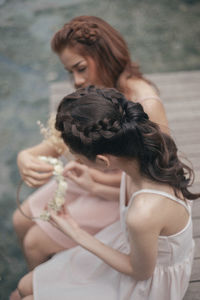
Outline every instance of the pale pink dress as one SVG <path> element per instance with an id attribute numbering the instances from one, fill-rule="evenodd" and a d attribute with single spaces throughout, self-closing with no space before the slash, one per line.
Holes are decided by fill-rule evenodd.
<path id="1" fill-rule="evenodd" d="M 66 198 L 65 205 L 68 209 L 73 217 L 78 223 L 81 227 L 90 233 L 95 234 L 103 228 L 111 224 L 119 219 L 119 197 L 112 201 L 103 199 L 103 198 L 91 195 L 90 193 L 81 188 L 75 183 L 69 180 L 68 181 L 68 188 L 66 194 Z M 44 208 L 53 196 L 56 189 L 57 184 L 54 179 L 39 189 L 29 197 L 29 205 L 33 216 L 39 217 Z M 36 222 L 47 235 L 54 241 L 61 246 L 65 248 L 71 248 L 77 244 L 66 236 L 61 232 L 54 227 L 48 222 L 37 219 L 36 218 Z"/>
<path id="2" fill-rule="evenodd" d="M 96 235 L 97 238 L 107 245 L 124 253 L 128 254 L 130 250 L 126 225 L 126 219 L 127 211 L 135 196 L 141 193 L 159 194 L 183 205 L 189 213 L 189 217 L 187 225 L 179 232 L 170 236 L 159 236 L 158 241 L 158 253 L 156 266 L 152 277 L 144 281 L 136 281 L 131 277 L 115 270 L 91 253 L 79 246 L 64 251 L 57 254 L 47 262 L 39 266 L 34 270 L 33 277 L 34 300 L 119 300 L 182 300 L 186 291 L 190 277 L 192 265 L 194 249 L 194 242 L 192 236 L 192 231 L 191 208 L 182 201 L 167 193 L 155 190 L 141 190 L 133 194 L 129 202 L 128 208 L 125 205 L 126 191 L 125 174 L 123 174 L 121 185 L 120 200 L 120 220 L 108 226 Z"/>

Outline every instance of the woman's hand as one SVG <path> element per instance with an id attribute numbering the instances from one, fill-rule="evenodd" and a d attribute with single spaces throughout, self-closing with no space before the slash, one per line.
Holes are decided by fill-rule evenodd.
<path id="1" fill-rule="evenodd" d="M 31 187 L 38 187 L 46 183 L 50 178 L 53 174 L 54 168 L 50 164 L 43 162 L 33 155 L 26 150 L 19 152 L 17 159 L 17 162 L 19 169 L 20 174 L 22 178 L 27 185 Z"/>
<path id="2" fill-rule="evenodd" d="M 122 253 L 108 246 L 84 230 L 82 230 L 67 210 L 65 212 L 64 210 L 58 214 L 52 211 L 49 222 L 55 227 L 61 231 L 78 244 L 82 247 L 95 255 L 116 270 L 130 276 L 134 275 L 133 274 L 133 269 L 129 255 Z"/>
<path id="3" fill-rule="evenodd" d="M 80 164 L 75 161 L 71 161 L 73 162 L 69 162 L 65 167 L 63 172 L 63 176 L 68 178 L 75 182 L 76 183 L 81 187 L 89 192 L 93 192 L 94 186 L 95 186 L 95 182 L 90 174 L 90 169 L 85 165 Z"/>
<path id="4" fill-rule="evenodd" d="M 70 238 L 78 242 L 78 234 L 80 230 L 80 228 L 69 212 L 65 206 L 61 211 L 57 214 L 53 211 L 50 212 L 50 218 L 49 222 L 55 227 L 61 231 L 65 234 Z"/>

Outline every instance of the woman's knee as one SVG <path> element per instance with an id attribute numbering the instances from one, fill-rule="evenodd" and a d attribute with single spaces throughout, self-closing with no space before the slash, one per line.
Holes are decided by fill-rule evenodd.
<path id="1" fill-rule="evenodd" d="M 18 289 L 19 293 L 22 298 L 33 294 L 33 286 L 32 282 L 33 278 L 33 273 L 31 272 L 27 274 L 19 281 L 18 285 Z"/>
<path id="2" fill-rule="evenodd" d="M 32 220 L 24 216 L 20 210 L 18 209 L 16 209 L 13 215 L 12 221 L 13 219 L 13 225 L 16 231 L 21 231 L 23 232 L 29 229 L 34 223 Z M 22 209 L 27 216 L 31 216 L 29 208 L 27 206 L 29 205 L 27 204 L 24 205 L 24 209 L 22 204 Z"/>
<path id="3" fill-rule="evenodd" d="M 13 214 L 13 219 L 12 217 L 13 223 L 13 225 L 15 229 L 16 229 L 22 226 L 23 221 L 24 217 L 19 210 L 20 209 L 16 209 L 14 213 Z"/>
<path id="4" fill-rule="evenodd" d="M 35 253 L 35 254 L 39 253 L 40 256 L 48 257 L 52 255 L 65 249 L 64 247 L 60 246 L 49 237 L 48 236 L 38 225 L 35 225 L 31 227 L 27 233 L 24 238 L 23 245 L 24 250 L 26 254 Z"/>
<path id="5" fill-rule="evenodd" d="M 23 241 L 23 246 L 25 253 L 36 251 L 38 249 L 39 252 L 40 240 L 40 236 L 36 234 L 36 230 L 37 225 L 35 225 L 31 227 L 26 234 Z"/>
<path id="6" fill-rule="evenodd" d="M 21 299 L 22 300 L 34 300 L 34 299 L 33 295 L 28 295 L 30 296 L 27 296 Z"/>

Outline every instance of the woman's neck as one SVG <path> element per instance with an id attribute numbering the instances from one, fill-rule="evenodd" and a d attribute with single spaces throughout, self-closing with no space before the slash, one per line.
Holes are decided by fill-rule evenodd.
<path id="1" fill-rule="evenodd" d="M 137 161 L 136 160 L 132 160 L 121 158 L 119 160 L 119 168 L 125 172 L 132 180 L 133 181 L 133 185 L 137 188 L 137 187 L 140 188 L 143 186 L 143 182 L 145 181 L 144 175 L 143 177 L 140 171 L 140 167 Z"/>
<path id="2" fill-rule="evenodd" d="M 172 189 L 172 188 L 165 184 L 160 183 L 153 180 L 154 179 L 149 178 L 142 174 L 141 173 L 139 163 L 135 160 L 122 159 L 124 158 L 120 159 L 119 160 L 119 167 L 130 177 L 129 186 L 131 190 L 131 192 L 134 192 L 141 189 L 163 189 L 167 191 Z"/>
<path id="3" fill-rule="evenodd" d="M 119 161 L 119 168 L 125 172 L 129 177 L 126 181 L 127 187 L 128 199 L 129 199 L 131 195 L 139 190 L 146 189 L 152 189 L 164 191 L 173 195 L 174 195 L 174 191 L 172 187 L 168 184 L 159 182 L 147 177 L 140 172 L 140 167 L 137 161 L 135 160 L 131 160 L 120 158 Z"/>

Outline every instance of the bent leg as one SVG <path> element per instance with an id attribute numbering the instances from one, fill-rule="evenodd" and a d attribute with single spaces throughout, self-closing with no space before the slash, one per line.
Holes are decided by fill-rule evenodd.
<path id="1" fill-rule="evenodd" d="M 24 300 L 34 300 L 34 299 L 33 295 L 28 295 L 30 296 L 27 296 L 21 299 Z"/>
<path id="2" fill-rule="evenodd" d="M 10 295 L 9 300 L 21 300 L 21 297 L 20 297 L 18 289 L 15 289 Z"/>
<path id="3" fill-rule="evenodd" d="M 24 276 L 19 282 L 18 285 L 18 289 L 20 296 L 24 299 L 23 297 L 29 296 L 33 295 L 33 272 L 30 272 Z"/>
<path id="4" fill-rule="evenodd" d="M 21 247 L 23 248 L 23 241 L 25 236 L 27 232 L 35 223 L 35 222 L 27 218 L 21 213 L 19 209 L 18 209 L 14 212 L 13 217 L 13 225 L 18 238 L 20 242 Z M 22 211 L 27 215 L 30 217 L 32 216 L 31 213 L 28 200 L 26 200 L 21 206 Z"/>
<path id="5" fill-rule="evenodd" d="M 58 252 L 65 250 L 67 249 L 59 245 L 50 238 L 38 225 L 35 225 L 30 228 L 25 237 L 24 240 L 23 246 L 26 259 L 28 263 L 30 270 L 34 268 L 38 265 L 46 261 L 53 255 Z"/>

